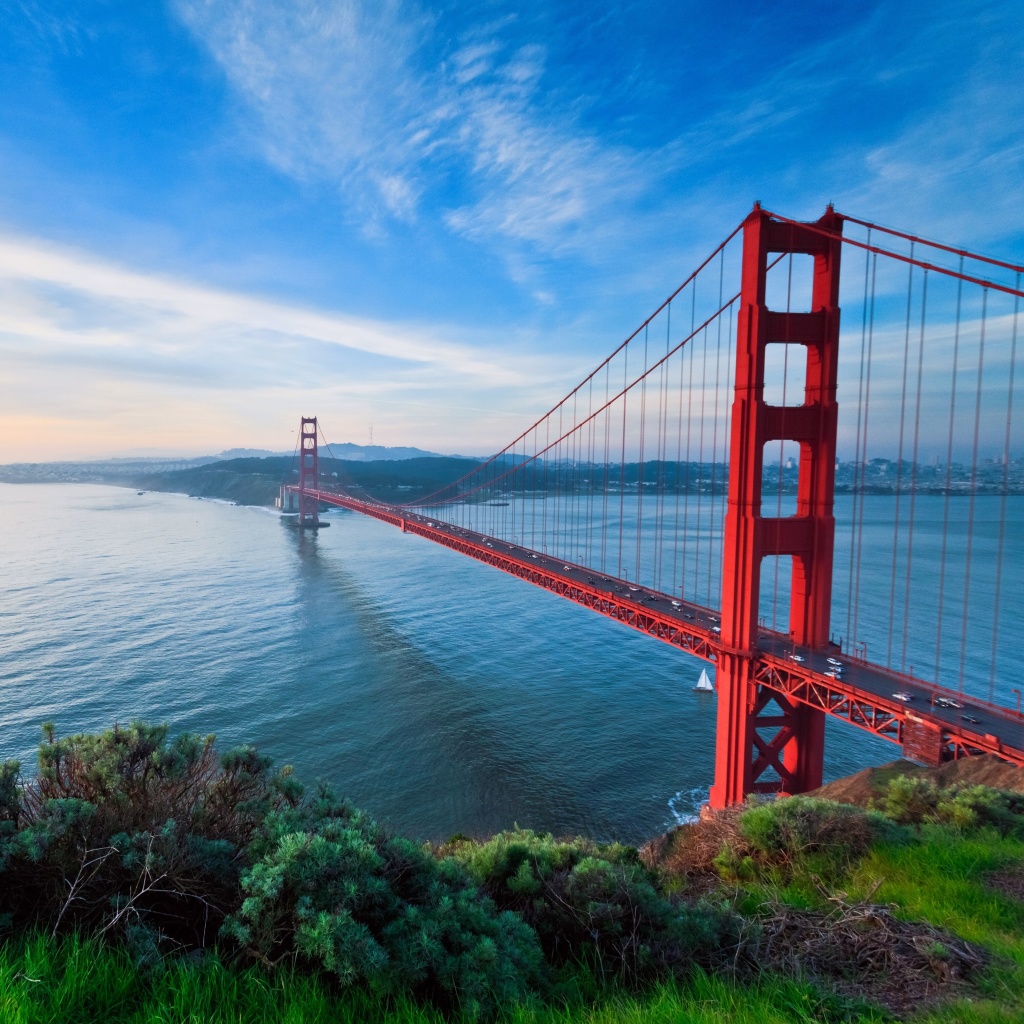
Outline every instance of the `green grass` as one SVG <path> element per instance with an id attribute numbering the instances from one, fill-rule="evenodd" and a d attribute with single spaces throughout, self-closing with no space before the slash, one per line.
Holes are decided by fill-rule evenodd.
<path id="1" fill-rule="evenodd" d="M 74 937 L 57 942 L 42 935 L 0 948 L 0 1019 L 6 1024 L 290 1024 L 378 1022 L 382 1024 L 443 1024 L 441 1014 L 403 1000 L 388 1000 L 356 990 L 338 994 L 316 979 L 282 969 L 269 973 L 254 967 L 240 971 L 211 960 L 203 965 L 176 963 L 159 972 L 140 975 L 124 952 Z M 823 1024 L 844 1021 L 869 1023 L 884 1019 L 872 1013 L 855 1013 L 820 995 L 811 986 L 768 977 L 756 986 L 744 986 L 699 972 L 687 982 L 661 985 L 642 995 L 607 994 L 594 1001 L 565 1006 L 507 1007 L 499 1024 Z"/>
<path id="2" fill-rule="evenodd" d="M 879 842 L 848 871 L 838 871 L 822 856 L 805 858 L 793 874 L 774 869 L 763 873 L 756 881 L 743 885 L 738 905 L 742 911 L 753 914 L 762 903 L 775 900 L 801 909 L 826 907 L 826 898 L 811 876 L 828 881 L 830 891 L 843 893 L 849 902 L 868 899 L 873 903 L 894 904 L 896 914 L 908 921 L 924 921 L 985 948 L 994 956 L 991 965 L 977 982 L 977 994 L 916 1016 L 919 1024 L 1022 1024 L 1024 1020 L 1024 905 L 1004 896 L 985 884 L 986 874 L 1015 865 L 1024 865 L 1024 842 L 999 835 L 995 830 L 985 829 L 964 833 L 943 825 L 923 825 L 915 842 Z"/>
<path id="3" fill-rule="evenodd" d="M 390 1003 L 361 992 L 352 992 L 343 1000 L 335 999 L 324 984 L 285 969 L 267 972 L 254 968 L 236 971 L 210 958 L 205 964 L 171 963 L 165 970 L 140 975 L 125 952 L 75 937 L 56 942 L 42 935 L 21 943 L 8 943 L 0 952 L 0 1019 L 6 1024 L 198 1024 L 298 1024 L 302 1022 L 329 1021 L 344 1024 L 375 1020 L 407 1024 L 437 1024 L 441 1018 L 403 1001 Z"/>
<path id="4" fill-rule="evenodd" d="M 942 826 L 922 826 L 920 843 L 905 846 L 881 844 L 859 863 L 850 876 L 850 898 L 864 897 L 876 883 L 881 882 L 872 900 L 897 904 L 901 916 L 909 920 L 924 920 L 988 949 L 996 958 L 979 985 L 984 999 L 957 1002 L 920 1018 L 932 1024 L 1020 1024 L 1024 1019 L 1024 906 L 985 885 L 986 874 L 1013 865 L 1024 865 L 1024 842 L 1000 836 L 993 830 L 984 830 L 964 835 Z"/>

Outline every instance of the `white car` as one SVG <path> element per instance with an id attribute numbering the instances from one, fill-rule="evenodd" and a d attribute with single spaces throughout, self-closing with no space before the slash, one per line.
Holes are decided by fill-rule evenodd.
<path id="1" fill-rule="evenodd" d="M 946 697 L 937 697 L 935 703 L 939 706 L 946 708 L 962 709 L 963 705 L 954 699 Z"/>
<path id="2" fill-rule="evenodd" d="M 826 660 L 829 665 L 839 670 L 843 669 L 843 663 L 837 659 L 830 657 L 826 659 Z"/>
<path id="3" fill-rule="evenodd" d="M 892 694 L 893 698 L 904 703 L 910 702 L 914 699 L 912 694 L 904 691 L 897 691 Z"/>
<path id="4" fill-rule="evenodd" d="M 789 658 L 795 662 L 803 663 L 804 659 L 802 655 L 796 654 L 790 654 Z"/>

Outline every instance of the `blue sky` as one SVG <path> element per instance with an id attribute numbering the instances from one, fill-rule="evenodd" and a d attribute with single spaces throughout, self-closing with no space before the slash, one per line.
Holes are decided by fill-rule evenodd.
<path id="1" fill-rule="evenodd" d="M 234 446 L 289 448 L 298 415 L 317 412 L 333 439 L 374 442 L 462 452 L 497 449 L 605 356 L 759 200 L 791 216 L 816 218 L 829 200 L 847 212 L 1016 260 L 1024 260 L 1024 24 L 1013 3 L 460 3 L 179 0 L 162 3 L 11 1 L 0 8 L 0 462 L 133 452 L 208 452 Z"/>

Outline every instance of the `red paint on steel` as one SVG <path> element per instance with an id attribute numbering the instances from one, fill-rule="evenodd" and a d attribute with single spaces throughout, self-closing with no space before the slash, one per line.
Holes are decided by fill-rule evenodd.
<path id="1" fill-rule="evenodd" d="M 720 666 L 725 653 L 720 636 L 683 618 L 689 613 L 709 621 L 717 612 L 685 601 L 672 613 L 567 576 L 561 561 L 514 545 L 484 537 L 412 512 L 407 508 L 367 502 L 329 491 L 313 490 L 305 495 L 318 504 L 327 504 L 363 514 L 471 557 L 574 602 L 704 660 Z M 763 690 L 772 691 L 784 715 L 791 715 L 794 708 L 804 707 L 832 716 L 889 741 L 902 745 L 907 714 L 932 721 L 941 731 L 945 759 L 987 752 L 1024 767 L 1024 751 L 990 734 L 975 733 L 959 725 L 952 724 L 886 696 L 860 689 L 841 678 L 828 677 L 806 665 L 761 651 L 750 660 L 750 677 L 761 700 Z M 957 697 L 956 691 L 928 685 L 908 675 L 876 669 L 886 680 L 886 690 L 898 690 L 905 685 L 929 686 L 937 696 Z M 1011 710 L 971 699 L 972 703 L 1015 724 L 1020 720 Z M 777 632 L 758 630 L 759 641 L 779 645 L 789 640 Z M 778 716 L 767 714 L 767 700 L 757 712 L 761 725 L 767 729 Z M 760 737 L 769 761 L 779 753 L 771 749 L 771 741 Z M 570 572 L 598 575 L 584 566 L 570 566 Z M 672 608 L 670 595 L 656 594 L 657 602 Z M 609 583 L 628 589 L 628 581 L 611 578 Z M 299 493 L 299 487 L 290 486 L 285 489 Z"/>
<path id="2" fill-rule="evenodd" d="M 972 275 L 965 274 L 962 270 L 955 270 L 908 255 L 845 236 L 838 235 L 842 242 L 868 252 L 890 258 L 915 267 L 1006 294 L 1024 298 L 1024 293 L 1019 286 L 1015 287 Z M 802 227 L 823 237 L 834 236 L 830 228 L 794 221 L 781 215 L 772 213 L 767 215 L 777 222 Z M 964 252 L 965 256 L 991 264 L 1022 272 L 1024 269 L 1014 264 L 1008 264 Z M 960 252 L 949 247 L 934 244 L 935 248 L 954 253 Z M 839 220 L 852 219 L 836 215 Z M 929 245 L 933 244 L 922 240 L 922 244 Z"/>
<path id="3" fill-rule="evenodd" d="M 318 525 L 318 501 L 310 496 L 310 491 L 319 491 L 318 442 L 317 417 L 302 417 L 300 427 L 298 500 L 298 526 L 303 527 Z"/>
<path id="4" fill-rule="evenodd" d="M 751 792 L 803 792 L 821 785 L 824 742 L 824 714 L 812 706 L 775 699 L 779 712 L 765 715 L 768 698 L 760 693 L 757 679 L 760 566 L 765 556 L 792 556 L 792 572 L 789 635 L 795 644 L 816 648 L 828 645 L 834 537 L 833 505 L 837 418 L 836 390 L 839 326 L 838 294 L 842 223 L 830 208 L 817 224 L 828 230 L 825 236 L 794 223 L 781 224 L 757 206 L 745 222 L 730 461 L 729 495 L 725 526 L 721 637 L 723 649 L 716 678 L 719 695 L 715 779 L 709 800 L 715 808 L 739 803 Z M 775 439 L 796 441 L 800 450 L 796 516 L 780 519 L 761 516 L 764 444 Z M 810 314 L 769 311 L 765 299 L 768 262 L 771 253 L 813 254 L 814 270 Z M 765 353 L 769 343 L 803 344 L 808 352 L 803 406 L 769 407 L 764 400 Z M 758 730 L 778 728 L 778 733 L 767 741 Z M 771 769 L 775 778 L 762 777 Z"/>

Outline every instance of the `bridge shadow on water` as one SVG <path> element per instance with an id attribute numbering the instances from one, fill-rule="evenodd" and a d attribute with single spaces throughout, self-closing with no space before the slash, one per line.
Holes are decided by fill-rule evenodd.
<path id="1" fill-rule="evenodd" d="M 432 657 L 429 646 L 399 629 L 377 596 L 316 535 L 301 534 L 294 544 L 299 563 L 297 615 L 308 643 L 301 671 L 291 683 L 299 733 L 315 741 L 324 754 L 323 774 L 338 781 L 340 791 L 393 826 L 420 837 L 443 838 L 458 831 L 486 834 L 517 823 L 547 828 L 557 821 L 571 822 L 580 830 L 591 831 L 597 824 L 588 808 L 588 797 L 572 785 L 572 780 L 546 769 L 544 751 L 533 748 L 530 727 L 517 728 L 494 707 L 487 687 L 474 686 L 474 673 L 452 671 Z"/>
<path id="2" fill-rule="evenodd" d="M 640 842 L 697 810 L 712 775 L 716 701 L 691 691 L 703 663 L 518 580 L 355 514 L 331 513 L 332 529 L 318 536 L 298 536 L 293 544 L 298 566 L 295 612 L 297 635 L 305 638 L 288 690 L 290 733 L 317 738 L 317 771 L 335 780 L 355 802 L 409 834 L 437 839 L 453 832 L 489 833 L 512 824 Z M 892 746 L 830 728 L 828 776 L 834 776 L 895 755 Z"/>

